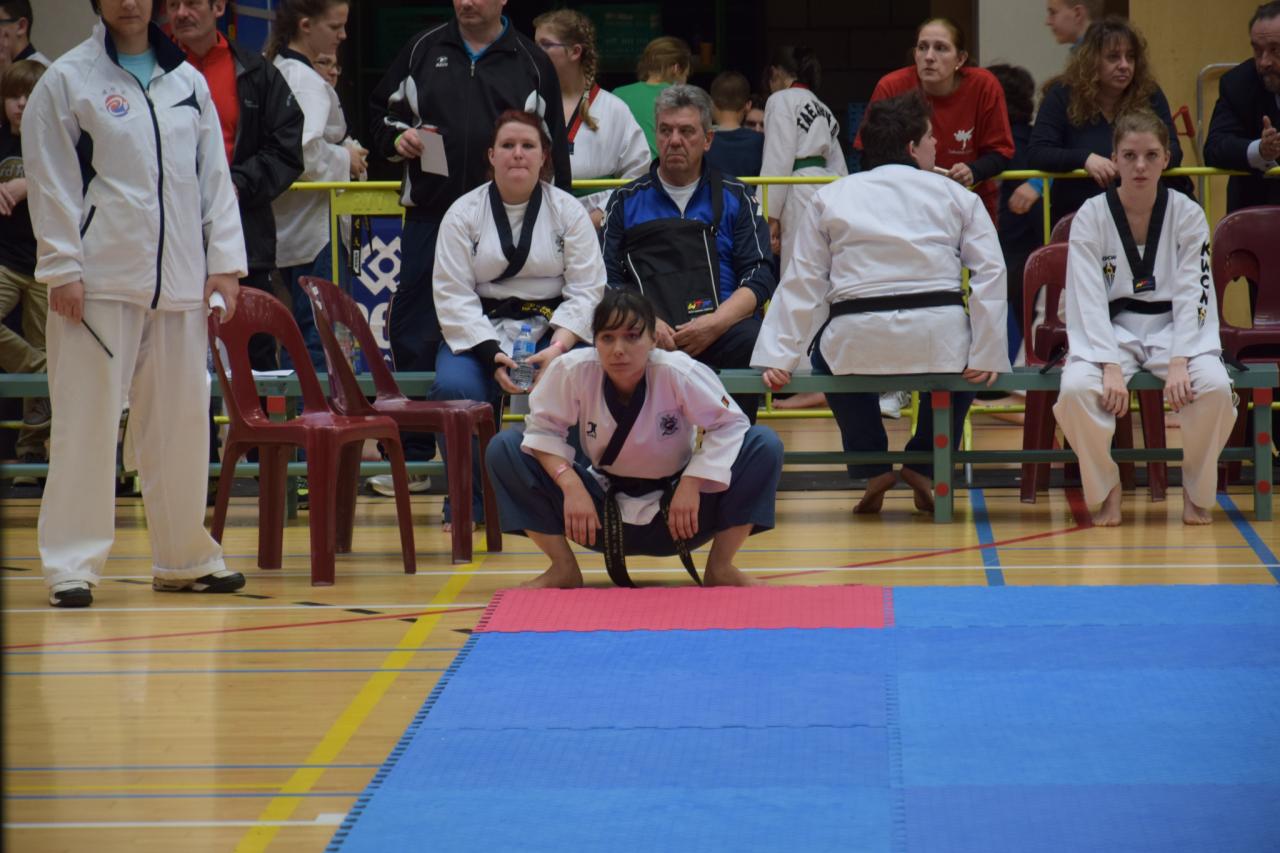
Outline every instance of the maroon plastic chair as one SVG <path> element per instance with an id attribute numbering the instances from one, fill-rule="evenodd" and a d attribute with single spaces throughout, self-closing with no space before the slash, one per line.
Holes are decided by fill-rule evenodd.
<path id="1" fill-rule="evenodd" d="M 481 459 L 496 431 L 494 411 L 488 403 L 473 401 L 424 401 L 407 399 L 401 392 L 390 370 L 378 355 L 380 350 L 357 303 L 330 281 L 304 276 L 299 283 L 312 305 L 329 369 L 331 402 L 335 410 L 347 414 L 382 415 L 391 418 L 401 430 L 444 433 L 449 495 L 453 512 L 452 539 L 452 558 L 455 563 L 469 562 L 473 555 L 472 484 L 471 437 L 479 437 Z M 333 331 L 335 322 L 347 328 L 364 352 L 371 356 L 367 359 L 377 395 L 371 403 L 359 387 L 354 372 Z M 502 539 L 494 490 L 488 485 L 486 468 L 482 467 L 487 549 L 491 552 L 502 551 Z M 338 472 L 339 508 L 354 507 L 359 475 L 358 461 Z M 339 511 L 338 551 L 350 550 L 352 513 Z"/>
<path id="2" fill-rule="evenodd" d="M 287 459 L 294 446 L 305 449 L 310 500 L 309 521 L 312 586 L 333 585 L 338 471 L 359 463 L 363 442 L 369 439 L 382 441 L 391 458 L 405 574 L 414 574 L 416 565 L 406 469 L 397 425 L 388 417 L 334 413 L 328 405 L 297 326 L 288 308 L 266 292 L 242 287 L 233 318 L 224 323 L 216 310 L 209 318 L 210 343 L 221 340 L 230 363 L 230 372 L 219 347 L 213 346 L 214 360 L 230 419 L 216 496 L 211 535 L 221 542 L 236 462 L 253 446 L 259 449 L 259 568 L 281 567 Z M 293 360 L 301 388 L 304 412 L 288 421 L 272 421 L 262 409 L 249 361 L 249 339 L 255 334 L 268 334 L 278 339 Z"/>
<path id="3" fill-rule="evenodd" d="M 1220 220 L 1213 238 L 1212 268 L 1220 325 L 1220 335 L 1224 356 L 1241 363 L 1280 363 L 1280 206 L 1260 206 L 1234 211 Z M 1237 278 L 1246 278 L 1256 283 L 1256 302 L 1253 306 L 1252 327 L 1241 327 L 1229 324 L 1223 312 L 1224 299 L 1229 284 Z M 1229 444 L 1234 447 L 1246 446 L 1245 436 L 1248 400 L 1246 394 L 1240 394 L 1236 421 Z M 1240 462 L 1227 464 L 1227 479 L 1234 481 L 1239 477 Z"/>
<path id="4" fill-rule="evenodd" d="M 1043 365 L 1066 354 L 1068 341 L 1065 324 L 1059 319 L 1061 302 L 1065 289 L 1069 244 L 1059 241 L 1039 248 L 1029 256 L 1024 273 L 1024 347 L 1028 365 Z M 1029 391 L 1025 408 L 1023 450 L 1052 449 L 1056 424 L 1052 409 L 1058 395 L 1056 391 Z M 1140 391 L 1139 404 L 1145 444 L 1148 448 L 1165 448 L 1165 438 L 1162 393 L 1158 391 Z M 1048 490 L 1050 463 L 1023 463 L 1020 496 L 1022 502 L 1035 503 L 1038 492 Z M 1148 482 L 1152 501 L 1164 501 L 1167 490 L 1167 463 L 1151 461 L 1148 465 Z M 1131 415 L 1127 413 L 1117 420 L 1114 443 L 1117 448 L 1128 449 L 1133 447 Z M 1041 288 L 1045 289 L 1045 322 L 1033 327 L 1035 298 Z M 1135 482 L 1134 463 L 1122 462 L 1120 468 L 1122 488 L 1133 489 Z M 1071 480 L 1078 478 L 1078 469 L 1073 465 L 1067 469 Z M 1070 222 L 1065 216 L 1058 224 Z"/>
<path id="5" fill-rule="evenodd" d="M 1054 224 L 1051 231 L 1049 244 L 1068 243 L 1072 221 L 1075 215 L 1075 211 L 1065 215 Z"/>

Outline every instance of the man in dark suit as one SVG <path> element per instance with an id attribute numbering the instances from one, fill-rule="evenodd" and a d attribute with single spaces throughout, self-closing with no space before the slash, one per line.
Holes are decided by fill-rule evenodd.
<path id="1" fill-rule="evenodd" d="M 1213 114 L 1204 147 L 1205 163 L 1212 167 L 1251 172 L 1248 176 L 1232 176 L 1228 184 L 1228 212 L 1255 205 L 1280 204 L 1280 178 L 1264 178 L 1261 173 L 1277 166 L 1280 159 L 1280 0 L 1273 0 L 1258 7 L 1250 22 L 1250 39 L 1254 57 L 1226 73 L 1220 80 L 1219 98 Z"/>

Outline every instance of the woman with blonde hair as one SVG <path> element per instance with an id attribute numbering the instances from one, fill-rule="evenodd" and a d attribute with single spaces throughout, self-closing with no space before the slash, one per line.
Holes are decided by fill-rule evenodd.
<path id="1" fill-rule="evenodd" d="M 1051 217 L 1054 222 L 1075 211 L 1089 198 L 1103 192 L 1117 178 L 1118 168 L 1111 156 L 1114 121 L 1118 115 L 1140 109 L 1150 110 L 1165 124 L 1169 138 L 1170 166 L 1180 166 L 1182 157 L 1167 100 L 1152 74 L 1145 39 L 1132 23 L 1113 15 L 1090 26 L 1063 73 L 1047 82 L 1034 127 L 1028 157 L 1031 168 L 1052 172 L 1087 171 L 1093 180 L 1056 180 L 1051 192 Z M 1187 190 L 1190 184 L 1183 179 L 1177 188 Z"/>
<path id="2" fill-rule="evenodd" d="M 657 158 L 654 105 L 658 96 L 662 90 L 674 84 L 687 82 L 692 62 L 692 55 L 688 44 L 682 39 L 671 36 L 663 36 L 654 39 L 647 45 L 637 64 L 637 74 L 638 82 L 620 87 L 613 93 L 626 104 L 644 133 L 648 144 L 650 160 Z"/>
<path id="3" fill-rule="evenodd" d="M 572 172 L 574 179 L 638 178 L 648 170 L 650 159 L 644 133 L 623 101 L 600 87 L 596 81 L 598 62 L 594 24 L 584 15 L 571 9 L 560 9 L 537 16 L 534 21 L 536 42 L 547 54 L 556 69 L 561 90 Z M 578 190 L 573 193 L 579 197 L 597 229 L 601 227 L 610 190 Z"/>

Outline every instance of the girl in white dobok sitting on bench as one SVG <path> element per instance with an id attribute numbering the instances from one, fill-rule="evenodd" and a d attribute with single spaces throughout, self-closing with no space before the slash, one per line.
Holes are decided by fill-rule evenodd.
<path id="1" fill-rule="evenodd" d="M 1185 194 L 1170 192 L 1158 179 L 1171 160 L 1167 126 L 1154 114 L 1144 110 L 1121 115 L 1115 122 L 1113 154 L 1121 184 L 1083 203 L 1071 228 L 1066 294 L 1069 353 L 1054 414 L 1079 458 L 1085 501 L 1102 507 L 1092 518 L 1095 525 L 1112 526 L 1120 524 L 1121 477 L 1109 452 L 1116 419 L 1130 407 L 1129 380 L 1141 367 L 1165 380 L 1164 398 L 1179 415 L 1183 442 L 1184 523 L 1209 524 L 1216 491 L 1216 462 L 1234 423 L 1230 381 L 1221 360 L 1218 318 L 1209 261 L 1209 233 L 1203 210 Z"/>

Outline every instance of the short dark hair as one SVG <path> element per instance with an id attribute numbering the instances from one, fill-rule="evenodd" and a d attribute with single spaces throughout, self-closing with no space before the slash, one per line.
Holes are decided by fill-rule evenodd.
<path id="1" fill-rule="evenodd" d="M 773 55 L 771 65 L 794 77 L 801 83 L 811 89 L 819 89 L 821 82 L 821 67 L 816 53 L 811 47 L 800 45 L 783 45 L 776 49 Z"/>
<path id="2" fill-rule="evenodd" d="M 650 335 L 656 335 L 656 317 L 653 306 L 641 292 L 629 287 L 608 286 L 594 312 L 592 324 L 593 338 L 602 332 L 623 328 L 629 328 L 639 325 Z"/>
<path id="3" fill-rule="evenodd" d="M 20 60 L 10 65 L 0 77 L 0 99 L 17 98 L 30 95 L 39 79 L 46 69 L 42 63 L 31 60 Z"/>
<path id="4" fill-rule="evenodd" d="M 3 10 L 4 16 L 9 18 L 18 19 L 25 18 L 28 22 L 28 36 L 30 33 L 34 22 L 32 6 L 29 0 L 0 0 L 0 10 Z"/>
<path id="5" fill-rule="evenodd" d="M 1280 0 L 1272 0 L 1259 6 L 1258 6 L 1249 22 L 1249 30 L 1260 20 L 1269 20 L 1280 15 Z"/>
<path id="6" fill-rule="evenodd" d="M 994 64 L 987 67 L 1000 84 L 1004 92 L 1010 124 L 1030 124 L 1034 111 L 1035 82 L 1029 71 L 1023 67 L 1006 64 Z"/>
<path id="7" fill-rule="evenodd" d="M 747 104 L 750 98 L 750 85 L 745 76 L 735 71 L 724 71 L 717 75 L 713 80 L 710 87 L 710 96 L 716 109 L 728 111 L 742 110 Z"/>
<path id="8" fill-rule="evenodd" d="M 928 131 L 931 112 L 930 105 L 918 89 L 914 89 L 901 95 L 872 102 L 867 108 L 860 129 L 860 133 L 863 149 L 862 160 L 864 167 L 868 169 L 889 163 L 908 163 L 907 143 L 919 143 Z"/>

